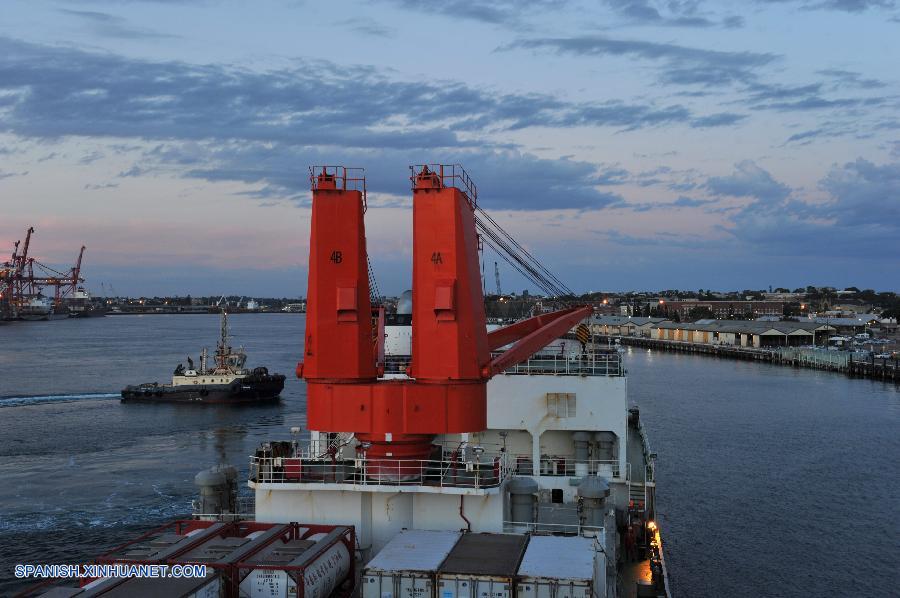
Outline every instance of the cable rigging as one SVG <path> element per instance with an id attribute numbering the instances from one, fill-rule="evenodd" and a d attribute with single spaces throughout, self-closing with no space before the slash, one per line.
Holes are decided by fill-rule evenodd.
<path id="1" fill-rule="evenodd" d="M 575 295 L 574 291 L 570 288 L 529 252 L 505 230 L 484 210 L 480 207 L 476 206 L 475 220 L 477 229 L 485 243 L 490 247 L 508 264 L 543 291 L 552 297 Z"/>

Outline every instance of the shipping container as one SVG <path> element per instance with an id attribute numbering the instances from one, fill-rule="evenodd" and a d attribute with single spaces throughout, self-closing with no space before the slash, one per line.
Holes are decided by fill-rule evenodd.
<path id="1" fill-rule="evenodd" d="M 240 598 L 327 598 L 340 589 L 346 594 L 353 592 L 355 539 L 354 528 L 346 526 L 321 526 L 314 525 L 303 528 L 306 532 L 271 543 L 236 565 Z"/>
<path id="2" fill-rule="evenodd" d="M 451 531 L 405 530 L 390 540 L 381 551 L 367 564 L 362 580 L 362 598 L 435 598 L 435 577 L 438 570 L 461 536 L 461 532 Z"/>
<path id="3" fill-rule="evenodd" d="M 272 543 L 243 562 L 246 566 L 254 568 L 241 572 L 241 578 L 239 582 L 240 596 L 274 596 L 282 593 L 280 588 L 287 586 L 287 575 L 285 571 L 266 570 L 255 568 L 258 564 L 275 565 L 279 564 L 286 565 L 315 545 L 315 540 L 296 538 L 285 541 Z"/>
<path id="4" fill-rule="evenodd" d="M 512 598 L 516 574 L 528 542 L 528 536 L 518 534 L 467 533 L 462 536 L 439 569 L 437 579 L 437 598 Z"/>
<path id="5" fill-rule="evenodd" d="M 222 590 L 222 580 L 218 572 L 212 572 L 202 578 L 107 578 L 99 579 L 81 588 L 69 588 L 57 587 L 40 594 L 40 598 L 154 598 L 162 596 L 174 598 L 220 598 Z"/>
<path id="6" fill-rule="evenodd" d="M 233 524 L 218 522 L 190 520 L 179 520 L 148 532 L 134 540 L 119 546 L 98 558 L 96 562 L 106 564 L 123 563 L 160 564 L 176 554 L 187 550 L 231 528 Z"/>
<path id="7" fill-rule="evenodd" d="M 54 598 L 105 596 L 172 596 L 190 598 L 235 598 L 239 596 L 299 598 L 323 598 L 348 595 L 354 590 L 354 572 L 355 532 L 353 526 L 278 524 L 251 521 L 217 522 L 185 520 L 171 523 L 147 533 L 104 554 L 96 562 L 105 565 L 153 565 L 206 567 L 207 579 L 109 577 L 85 581 L 81 588 L 50 585 L 60 581 L 44 582 L 24 592 L 22 596 Z"/>
<path id="8" fill-rule="evenodd" d="M 593 539 L 582 537 L 542 536 L 532 536 L 518 570 L 516 589 L 517 598 L 591 598 L 593 590 L 595 549 Z M 602 589 L 605 596 L 605 577 L 602 582 Z"/>

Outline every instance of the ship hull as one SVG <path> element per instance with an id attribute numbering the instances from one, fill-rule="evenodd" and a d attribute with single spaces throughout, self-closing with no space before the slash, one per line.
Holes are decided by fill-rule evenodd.
<path id="1" fill-rule="evenodd" d="M 45 321 L 49 320 L 54 319 L 52 312 L 27 311 L 23 310 L 18 313 L 18 319 L 24 321 Z"/>
<path id="2" fill-rule="evenodd" d="M 85 308 L 75 307 L 70 307 L 68 317 L 73 318 L 101 317 L 106 316 L 108 310 L 104 307 L 98 307 L 93 306 Z"/>
<path id="3" fill-rule="evenodd" d="M 257 404 L 277 401 L 284 386 L 285 375 L 273 374 L 251 380 L 247 379 L 239 380 L 227 385 L 172 386 L 153 384 L 147 384 L 127 387 L 121 391 L 121 403 L 148 403 L 194 404 L 198 405 L 211 404 Z"/>

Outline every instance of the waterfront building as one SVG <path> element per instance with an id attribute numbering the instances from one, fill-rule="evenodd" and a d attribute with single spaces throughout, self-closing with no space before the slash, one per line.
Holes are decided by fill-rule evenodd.
<path id="1" fill-rule="evenodd" d="M 631 336 L 649 338 L 652 330 L 656 324 L 667 321 L 665 318 L 653 317 L 619 316 L 595 316 L 589 319 L 589 325 L 593 334 L 607 336 Z"/>
<path id="2" fill-rule="evenodd" d="M 811 321 L 782 321 L 700 320 L 693 323 L 682 323 L 667 321 L 657 323 L 652 330 L 651 338 L 661 340 L 760 348 L 761 347 L 796 346 L 824 344 L 830 335 L 835 332 L 835 328 L 827 324 Z"/>
<path id="3" fill-rule="evenodd" d="M 674 300 L 670 302 L 660 301 L 669 319 L 674 318 L 676 313 L 681 321 L 694 319 L 690 312 L 696 308 L 706 308 L 716 319 L 724 319 L 749 316 L 756 317 L 768 315 L 776 315 L 780 316 L 784 314 L 784 301 L 731 300 Z"/>

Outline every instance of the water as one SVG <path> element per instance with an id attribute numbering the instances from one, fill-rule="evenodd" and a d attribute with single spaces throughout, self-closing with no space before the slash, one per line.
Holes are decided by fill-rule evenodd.
<path id="1" fill-rule="evenodd" d="M 888 595 L 900 585 L 895 561 L 898 545 L 898 476 L 900 391 L 894 386 L 821 372 L 633 349 L 627 355 L 630 400 L 639 405 L 654 448 L 659 454 L 659 507 L 672 583 L 678 596 Z M 248 456 L 261 440 L 289 437 L 290 426 L 305 426 L 305 388 L 292 374 L 302 344 L 303 316 L 287 313 L 231 316 L 232 335 L 247 348 L 250 366 L 263 365 L 288 376 L 281 404 L 262 407 L 122 405 L 116 393 L 125 384 L 163 379 L 190 353 L 195 359 L 201 345 L 213 346 L 219 330 L 217 316 L 129 316 L 0 325 L 0 563 L 0 595 L 20 586 L 10 576 L 16 562 L 80 562 L 154 526 L 190 512 L 194 473 L 221 461 L 238 465 L 246 476 Z"/>
<path id="2" fill-rule="evenodd" d="M 900 571 L 896 564 L 900 534 L 900 483 L 898 477 L 900 393 L 897 386 L 874 381 L 849 379 L 840 374 L 692 355 L 663 353 L 630 347 L 628 357 L 630 400 L 638 404 L 654 450 L 659 454 L 658 485 L 660 518 L 672 584 L 678 596 L 860 596 L 893 595 L 900 586 Z"/>

